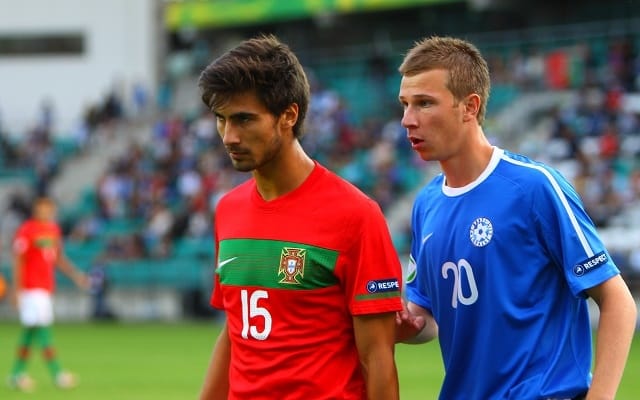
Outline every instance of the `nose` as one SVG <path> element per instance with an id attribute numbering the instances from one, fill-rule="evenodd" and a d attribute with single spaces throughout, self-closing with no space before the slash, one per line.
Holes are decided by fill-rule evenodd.
<path id="1" fill-rule="evenodd" d="M 233 128 L 232 124 L 224 123 L 226 124 L 218 124 L 218 131 L 224 145 L 226 146 L 240 143 L 240 137 L 238 133 L 238 130 Z"/>
<path id="2" fill-rule="evenodd" d="M 410 107 L 406 107 L 404 110 L 402 119 L 401 120 L 401 125 L 405 128 L 413 127 L 416 126 L 417 122 L 413 112 L 412 112 Z"/>

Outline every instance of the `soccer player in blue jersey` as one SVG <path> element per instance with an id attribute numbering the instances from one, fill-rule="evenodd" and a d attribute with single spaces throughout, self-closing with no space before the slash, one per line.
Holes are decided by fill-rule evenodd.
<path id="1" fill-rule="evenodd" d="M 485 400 L 490 399 L 613 399 L 620 383 L 634 332 L 637 310 L 628 288 L 598 235 L 575 190 L 565 178 L 549 166 L 489 144 L 482 128 L 490 86 L 488 66 L 477 48 L 467 41 L 449 37 L 430 37 L 419 42 L 408 52 L 399 68 L 402 78 L 399 91 L 399 100 L 404 110 L 402 121 L 413 149 L 424 161 L 438 161 L 442 171 L 417 194 L 412 213 L 412 243 L 406 290 L 406 309 L 397 316 L 397 341 L 408 343 L 421 343 L 438 336 L 446 375 L 439 395 L 441 399 Z M 590 296 L 600 310 L 593 370 L 590 322 L 587 300 Z"/>

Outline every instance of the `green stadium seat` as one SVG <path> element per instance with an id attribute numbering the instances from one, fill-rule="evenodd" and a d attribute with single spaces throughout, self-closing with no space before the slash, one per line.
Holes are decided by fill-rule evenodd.
<path id="1" fill-rule="evenodd" d="M 66 241 L 64 246 L 65 248 L 65 252 L 70 259 L 80 268 L 85 270 L 89 268 L 95 259 L 101 254 L 104 249 L 104 241 L 96 239 L 83 241 Z"/>
<path id="2" fill-rule="evenodd" d="M 213 260 L 213 240 L 208 238 L 192 238 L 186 237 L 178 239 L 174 242 L 173 255 L 176 258 L 181 259 L 185 258 L 188 259 L 190 258 L 204 260 L 202 259 Z"/>
<path id="3" fill-rule="evenodd" d="M 102 230 L 104 235 L 109 236 L 116 236 L 132 234 L 138 232 L 142 229 L 144 225 L 144 221 L 142 219 L 138 219 L 128 218 L 123 217 L 121 218 L 116 218 L 108 220 L 104 222 Z"/>

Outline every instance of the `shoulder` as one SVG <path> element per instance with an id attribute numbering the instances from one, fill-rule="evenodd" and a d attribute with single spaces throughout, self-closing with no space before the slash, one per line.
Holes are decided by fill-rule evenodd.
<path id="1" fill-rule="evenodd" d="M 537 161 L 525 156 L 507 151 L 504 151 L 499 164 L 493 175 L 496 179 L 501 179 L 501 184 L 506 186 L 505 189 L 516 190 L 528 195 L 536 193 L 554 193 L 558 195 L 561 193 L 575 195 L 575 191 L 571 183 L 559 171 L 545 163 Z"/>
<path id="2" fill-rule="evenodd" d="M 414 211 L 433 202 L 434 198 L 442 194 L 442 189 L 444 181 L 444 176 L 441 172 L 435 176 L 424 186 L 419 190 L 415 198 L 414 203 Z"/>
<path id="3" fill-rule="evenodd" d="M 539 205 L 548 206 L 552 203 L 565 206 L 568 202 L 577 204 L 581 202 L 580 197 L 570 181 L 556 169 L 542 162 L 536 161 L 524 156 L 505 151 L 502 160 L 501 166 L 496 171 L 496 175 L 507 181 L 513 192 L 518 192 L 523 196 L 520 198 L 529 198 L 535 205 L 538 210 Z"/>
<path id="4" fill-rule="evenodd" d="M 239 203 L 237 202 L 249 201 L 251 192 L 254 187 L 255 189 L 255 181 L 252 177 L 237 186 L 228 191 L 228 192 L 221 196 L 216 208 L 223 208 L 228 205 L 234 205 Z"/>
<path id="5" fill-rule="evenodd" d="M 18 236 L 25 236 L 29 234 L 33 230 L 34 226 L 34 221 L 29 219 L 20 224 L 16 230 L 15 235 Z"/>
<path id="6" fill-rule="evenodd" d="M 60 225 L 56 222 L 52 222 L 50 225 L 50 229 L 55 235 L 62 236 L 62 229 Z"/>
<path id="7" fill-rule="evenodd" d="M 566 179 L 554 168 L 542 162 L 535 160 L 523 155 L 504 150 L 501 159 L 501 163 L 498 172 L 511 177 L 531 183 L 538 182 L 543 184 L 548 183 L 552 183 L 559 180 L 565 181 Z"/>
<path id="8" fill-rule="evenodd" d="M 318 196 L 323 200 L 325 206 L 330 206 L 334 208 L 341 208 L 349 210 L 356 213 L 367 210 L 374 209 L 379 209 L 378 203 L 356 186 L 340 176 L 324 167 L 318 166 L 324 170 L 318 182 L 318 190 L 323 194 Z"/>

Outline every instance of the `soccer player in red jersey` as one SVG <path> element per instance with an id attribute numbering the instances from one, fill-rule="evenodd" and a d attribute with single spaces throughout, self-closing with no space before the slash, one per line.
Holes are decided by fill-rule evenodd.
<path id="1" fill-rule="evenodd" d="M 217 261 L 211 305 L 226 312 L 226 322 L 217 340 L 201 394 L 201 399 L 377 399 L 392 400 L 398 398 L 398 379 L 394 357 L 395 311 L 401 310 L 401 269 L 381 207 L 353 186 L 306 155 L 299 141 L 310 95 L 307 78 L 297 58 L 287 46 L 271 35 L 263 35 L 243 42 L 214 61 L 202 72 L 199 83 L 203 100 L 216 116 L 218 132 L 236 170 L 252 173 L 252 178 L 229 192 L 219 201 L 215 215 L 215 246 Z"/>
<path id="2" fill-rule="evenodd" d="M 9 385 L 17 390 L 29 391 L 33 389 L 34 382 L 26 373 L 26 365 L 33 342 L 38 340 L 49 370 L 56 385 L 61 388 L 75 387 L 76 379 L 74 375 L 62 369 L 57 359 L 51 336 L 50 327 L 53 321 L 52 295 L 55 285 L 55 265 L 81 288 L 87 288 L 88 282 L 85 275 L 75 267 L 63 252 L 60 228 L 55 221 L 56 207 L 50 198 L 39 198 L 34 202 L 33 217 L 24 222 L 17 230 L 14 240 L 14 271 L 15 300 L 23 327 L 16 359 L 9 380 Z"/>

